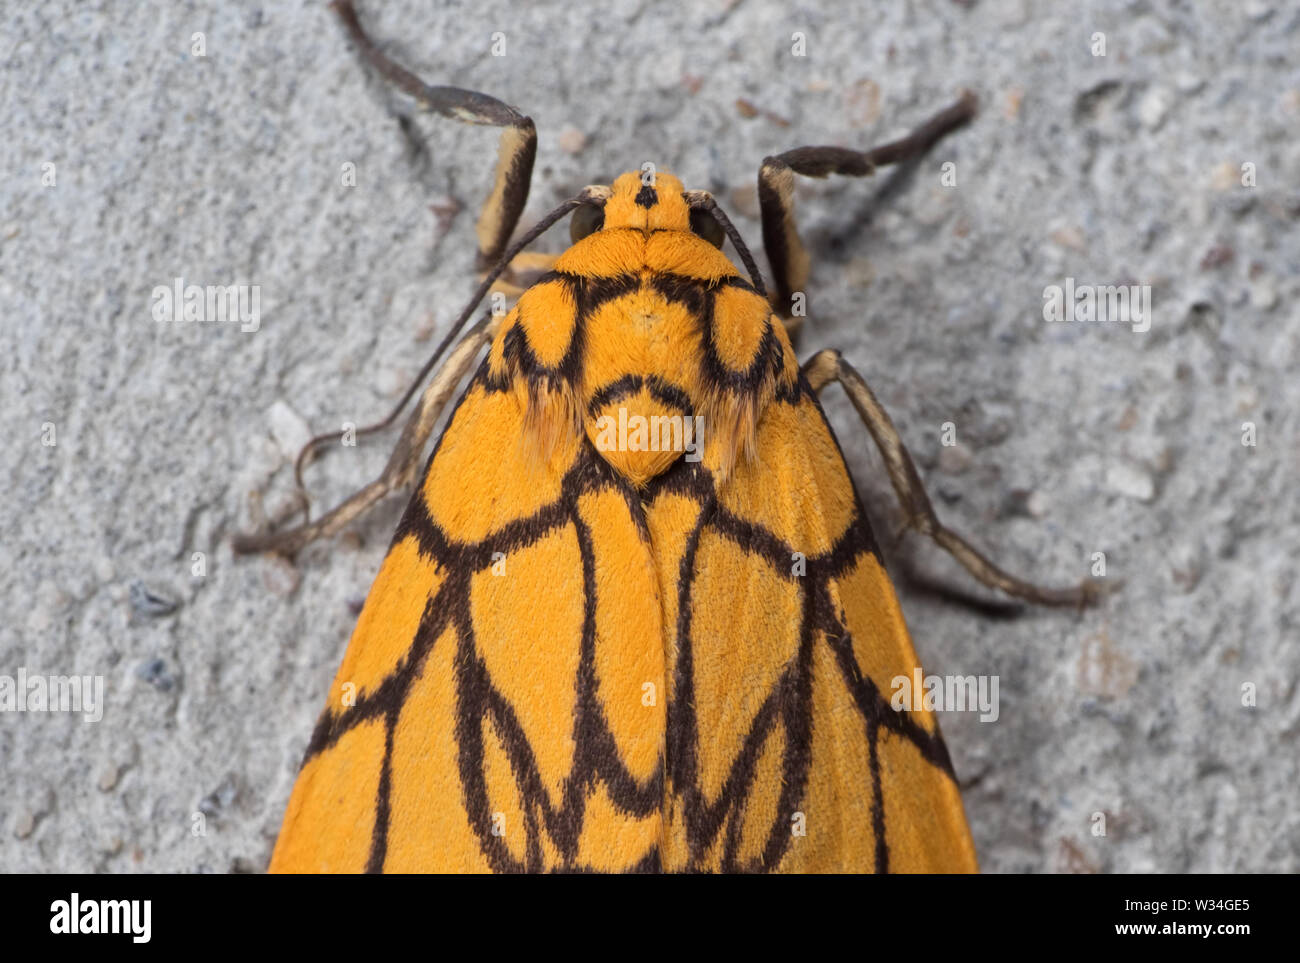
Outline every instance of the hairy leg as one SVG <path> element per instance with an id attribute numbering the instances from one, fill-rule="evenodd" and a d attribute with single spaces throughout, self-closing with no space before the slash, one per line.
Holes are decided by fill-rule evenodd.
<path id="1" fill-rule="evenodd" d="M 791 332 L 802 322 L 802 316 L 792 313 L 795 293 L 805 292 L 809 269 L 809 258 L 798 233 L 794 213 L 794 175 L 822 178 L 832 174 L 858 177 L 872 175 L 878 167 L 905 162 L 923 154 L 942 138 L 967 123 L 975 114 L 977 98 L 968 90 L 957 102 L 931 118 L 904 138 L 864 151 L 828 146 L 805 146 L 765 158 L 760 168 L 758 187 L 764 243 L 773 277 L 772 303 Z"/>
<path id="2" fill-rule="evenodd" d="M 812 357 L 803 367 L 804 376 L 818 393 L 832 382 L 841 383 L 882 456 L 891 482 L 905 517 L 905 526 L 925 534 L 960 563 L 980 582 L 1014 597 L 1039 605 L 1084 607 L 1102 596 L 1101 584 L 1087 579 L 1074 588 L 1042 587 L 1009 574 L 939 521 L 913 461 L 890 418 L 864 379 L 837 351 L 825 350 Z"/>
<path id="3" fill-rule="evenodd" d="M 231 542 L 236 553 L 273 552 L 291 557 L 312 541 L 335 534 L 390 492 L 410 486 L 414 481 L 422 460 L 422 452 L 440 414 L 459 383 L 471 368 L 480 351 L 491 341 L 500 320 L 489 315 L 468 331 L 437 371 L 405 425 L 400 438 L 381 475 L 321 518 L 294 528 L 270 533 L 236 535 Z"/>

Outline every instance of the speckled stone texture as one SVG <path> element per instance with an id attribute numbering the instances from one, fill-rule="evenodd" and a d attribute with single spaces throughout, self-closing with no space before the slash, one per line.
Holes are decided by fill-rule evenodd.
<path id="1" fill-rule="evenodd" d="M 761 244 L 754 181 L 762 157 L 801 144 L 871 145 L 899 135 L 969 87 L 981 97 L 981 116 L 910 170 L 800 185 L 798 215 L 815 262 L 800 353 L 839 346 L 872 383 L 916 456 L 942 517 L 1011 569 L 1056 584 L 1087 577 L 1097 551 L 1123 591 L 1087 614 L 1021 609 L 982 591 L 944 554 L 913 536 L 892 547 L 899 516 L 879 461 L 837 388 L 826 405 L 881 537 L 927 671 L 1000 678 L 999 719 L 949 712 L 942 720 L 986 871 L 1300 871 L 1298 619 L 1300 283 L 1300 9 L 1288 2 L 931 2 L 874 5 L 707 0 L 684 8 L 480 1 L 361 3 L 373 35 L 429 81 L 483 89 L 530 113 L 541 144 L 527 221 L 581 187 L 651 161 L 716 194 L 755 249 Z M 291 491 L 291 458 L 307 434 L 384 415 L 473 290 L 473 219 L 492 174 L 495 133 L 421 115 L 366 74 L 322 3 L 3 3 L 0 168 L 0 573 L 0 674 L 102 675 L 103 720 L 64 713 L 0 712 L 0 870 L 237 872 L 265 867 L 302 751 L 404 500 L 394 497 L 345 535 L 285 563 L 232 557 L 227 537 L 254 523 L 253 493 L 274 513 Z M 157 322 L 151 292 L 176 280 L 259 286 L 260 324 Z M 1044 321 L 1044 289 L 1077 285 L 1149 284 L 1151 325 Z M 393 435 L 334 451 L 308 472 L 319 506 L 332 505 L 383 467 Z M 563 248 L 563 227 L 540 246 Z"/>

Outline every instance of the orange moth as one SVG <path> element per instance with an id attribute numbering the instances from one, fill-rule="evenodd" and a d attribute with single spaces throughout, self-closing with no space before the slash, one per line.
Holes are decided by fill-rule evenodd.
<path id="1" fill-rule="evenodd" d="M 468 307 L 426 369 L 430 378 L 383 476 L 328 515 L 295 529 L 239 538 L 237 549 L 292 554 L 312 539 L 334 533 L 392 489 L 414 488 L 312 734 L 271 861 L 272 872 L 683 871 L 974 871 L 977 863 L 951 762 L 932 711 L 891 707 L 892 679 L 912 676 L 919 664 L 870 525 L 817 396 L 834 382 L 844 387 L 878 448 L 910 524 L 936 540 L 984 583 L 1040 604 L 1082 604 L 1087 589 L 1044 590 L 1006 574 L 938 522 L 905 446 L 865 381 L 836 351 L 820 351 L 801 366 L 792 344 L 809 265 L 793 221 L 794 176 L 866 175 L 880 165 L 918 157 L 974 114 L 969 94 L 902 140 L 866 152 L 802 147 L 763 161 L 758 188 L 773 290 L 769 290 L 738 233 L 710 196 L 649 165 L 579 193 L 511 244 L 527 194 L 537 141 L 531 119 L 483 93 L 427 85 L 383 55 L 364 33 L 350 4 L 334 5 L 366 62 L 432 112 L 503 129 L 496 180 L 477 227 L 484 293 L 518 294 L 514 305 L 470 325 Z M 559 257 L 531 255 L 523 248 L 566 215 L 574 243 Z M 427 462 L 423 452 L 443 407 L 468 380 Z M 721 251 L 728 236 L 742 259 L 743 271 Z"/>

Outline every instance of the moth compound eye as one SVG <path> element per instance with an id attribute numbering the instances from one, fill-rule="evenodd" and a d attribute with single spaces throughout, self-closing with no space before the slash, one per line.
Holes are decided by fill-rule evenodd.
<path id="1" fill-rule="evenodd" d="M 690 211 L 690 227 L 695 234 L 720 249 L 723 245 L 725 234 L 723 227 L 707 210 L 697 208 Z"/>
<path id="2" fill-rule="evenodd" d="M 604 206 L 588 203 L 584 203 L 577 207 L 571 216 L 570 225 L 571 241 L 576 242 L 601 229 L 604 222 Z"/>

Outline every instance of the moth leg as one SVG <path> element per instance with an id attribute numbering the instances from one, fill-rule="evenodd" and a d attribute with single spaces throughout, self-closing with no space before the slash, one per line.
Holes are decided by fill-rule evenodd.
<path id="1" fill-rule="evenodd" d="M 479 271 L 487 271 L 499 261 L 516 227 L 527 200 L 537 145 L 537 136 L 533 121 L 499 100 L 479 92 L 447 86 L 431 86 L 383 54 L 362 28 L 350 0 L 335 0 L 331 5 L 362 56 L 383 78 L 414 98 L 422 108 L 465 123 L 502 128 L 493 187 L 483 206 L 476 227 L 478 246 L 477 263 Z"/>
<path id="2" fill-rule="evenodd" d="M 959 562 L 980 582 L 1014 597 L 1040 605 L 1082 607 L 1096 601 L 1103 594 L 1099 583 L 1087 579 L 1074 588 L 1053 588 L 1040 586 L 1015 577 L 1004 571 L 958 535 L 940 523 L 912 459 L 890 418 L 864 379 L 837 351 L 825 350 L 813 356 L 801 369 L 811 386 L 818 393 L 833 381 L 838 381 L 844 388 L 881 454 L 905 518 L 904 532 L 910 527 L 928 536 Z"/>
<path id="3" fill-rule="evenodd" d="M 319 519 L 294 528 L 276 532 L 239 534 L 232 538 L 232 549 L 239 554 L 270 552 L 292 557 L 312 541 L 335 534 L 392 491 L 413 485 L 420 467 L 422 452 L 445 405 L 462 379 L 472 366 L 480 350 L 490 342 L 499 320 L 489 315 L 476 324 L 455 347 L 435 374 L 406 423 L 398 442 L 381 475 Z"/>
<path id="4" fill-rule="evenodd" d="M 967 90 L 956 103 L 932 117 L 904 138 L 862 152 L 833 146 L 805 146 L 763 159 L 758 178 L 758 188 L 764 244 L 773 276 L 773 304 L 791 333 L 801 324 L 804 316 L 793 314 L 795 293 L 806 291 L 809 268 L 809 257 L 798 234 L 794 213 L 794 175 L 823 178 L 831 174 L 860 177 L 872 175 L 878 167 L 904 162 L 922 155 L 943 137 L 967 123 L 976 113 L 976 96 Z"/>

